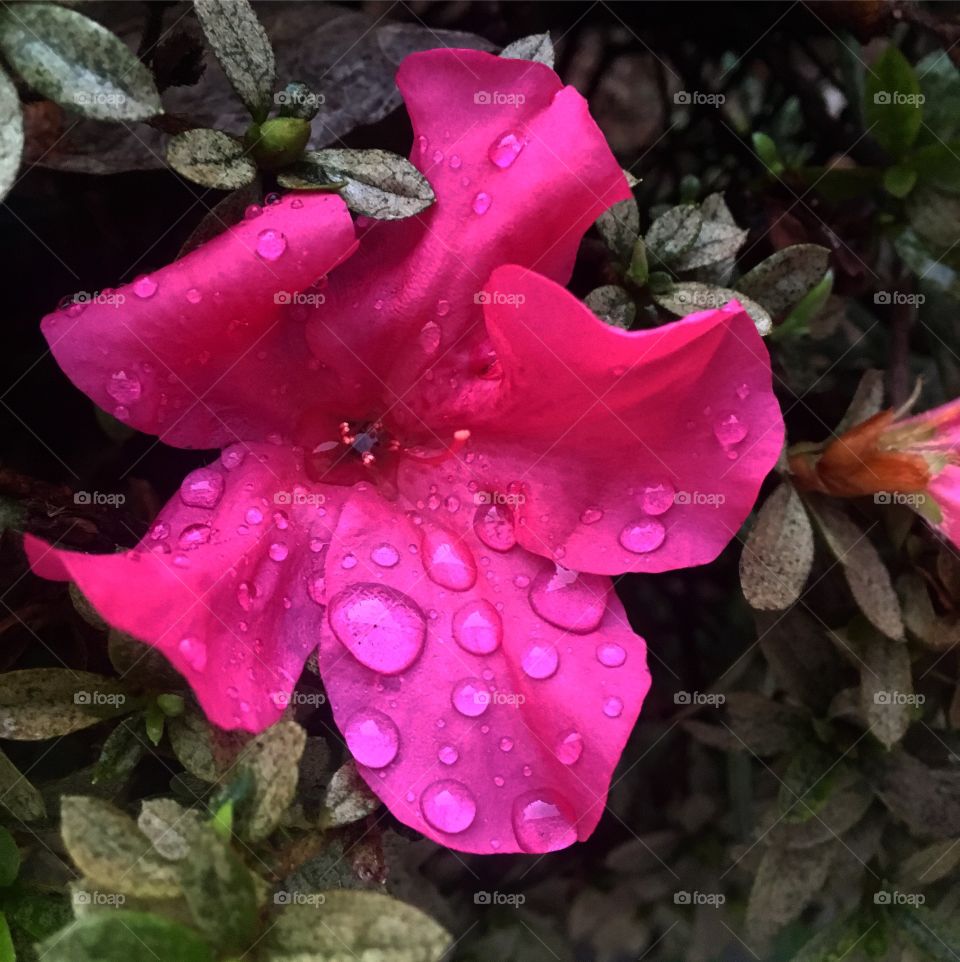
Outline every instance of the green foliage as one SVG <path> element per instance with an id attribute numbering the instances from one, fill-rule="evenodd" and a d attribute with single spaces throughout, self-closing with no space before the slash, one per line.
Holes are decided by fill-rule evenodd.
<path id="1" fill-rule="evenodd" d="M 172 137 L 167 148 L 167 161 L 178 173 L 201 186 L 229 190 L 235 190 L 253 182 L 257 174 L 257 166 L 247 155 L 246 149 L 241 141 L 222 131 L 195 128 Z"/>

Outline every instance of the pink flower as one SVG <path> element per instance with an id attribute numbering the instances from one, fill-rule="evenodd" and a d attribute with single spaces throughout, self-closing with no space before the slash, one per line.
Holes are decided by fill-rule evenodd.
<path id="1" fill-rule="evenodd" d="M 580 96 L 542 65 L 466 51 L 437 50 L 409 57 L 397 75 L 416 131 L 413 158 L 434 186 L 438 202 L 421 217 L 363 227 L 357 253 L 350 217 L 336 196 L 287 197 L 174 264 L 125 288 L 122 309 L 96 304 L 46 317 L 43 329 L 60 364 L 80 388 L 127 423 L 182 447 L 226 446 L 217 462 L 190 474 L 137 549 L 108 557 L 70 553 L 27 539 L 32 565 L 43 576 L 74 580 L 109 622 L 160 649 L 189 681 L 210 718 L 220 726 L 258 731 L 280 717 L 306 658 L 319 643 L 321 669 L 336 720 L 367 782 L 399 819 L 445 845 L 471 852 L 551 851 L 589 836 L 603 811 L 610 778 L 649 687 L 644 641 L 633 633 L 607 574 L 658 571 L 711 561 L 736 533 L 782 445 L 782 429 L 766 351 L 748 316 L 735 305 L 638 334 L 607 327 L 565 289 L 581 236 L 603 210 L 629 195 L 624 178 Z"/>

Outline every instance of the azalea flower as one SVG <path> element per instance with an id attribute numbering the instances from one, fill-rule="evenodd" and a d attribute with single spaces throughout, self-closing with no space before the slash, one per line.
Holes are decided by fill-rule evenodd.
<path id="1" fill-rule="evenodd" d="M 782 446 L 783 429 L 765 347 L 746 313 L 736 305 L 635 334 L 606 326 L 565 289 L 581 237 L 601 212 L 630 195 L 625 179 L 580 95 L 545 66 L 466 50 L 436 50 L 408 57 L 397 75 L 416 134 L 412 157 L 434 188 L 437 202 L 420 217 L 357 228 L 336 195 L 291 196 L 264 208 L 196 251 L 125 288 L 120 309 L 95 303 L 50 314 L 42 328 L 58 361 L 77 386 L 122 421 L 178 447 L 223 448 L 218 460 L 189 474 L 136 549 L 104 557 L 64 551 L 26 538 L 35 572 L 75 582 L 109 623 L 162 651 L 189 682 L 212 722 L 258 732 L 281 717 L 307 657 L 316 649 L 332 710 L 362 776 L 397 818 L 446 846 L 472 852 L 548 852 L 589 836 L 601 816 L 613 771 L 650 685 L 644 641 L 629 626 L 609 576 L 629 571 L 652 573 L 711 561 L 734 536 Z"/>
<path id="2" fill-rule="evenodd" d="M 802 446 L 791 456 L 790 466 L 802 487 L 837 497 L 857 497 L 872 495 L 881 503 L 903 503 L 911 507 L 954 544 L 960 545 L 960 401 L 955 400 L 937 408 L 906 418 L 903 411 L 885 410 L 854 426 L 824 446 Z"/>

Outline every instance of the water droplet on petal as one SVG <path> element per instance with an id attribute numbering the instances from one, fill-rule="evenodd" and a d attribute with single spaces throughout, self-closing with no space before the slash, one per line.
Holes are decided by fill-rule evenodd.
<path id="1" fill-rule="evenodd" d="M 195 549 L 209 541 L 212 533 L 211 525 L 204 523 L 195 523 L 187 526 L 183 528 L 178 539 L 178 546 L 183 549 Z"/>
<path id="2" fill-rule="evenodd" d="M 147 299 L 153 296 L 156 292 L 158 288 L 158 284 L 153 278 L 148 275 L 142 275 L 134 280 L 132 287 L 136 297 L 143 299 Z"/>
<path id="3" fill-rule="evenodd" d="M 451 765 L 457 762 L 459 758 L 459 754 L 456 748 L 451 745 L 442 745 L 438 752 L 438 759 L 444 764 Z"/>
<path id="4" fill-rule="evenodd" d="M 395 566 L 399 561 L 400 555 L 396 548 L 392 545 L 388 543 L 383 543 L 375 547 L 371 552 L 371 558 L 374 562 L 382 567 L 390 568 Z"/>
<path id="5" fill-rule="evenodd" d="M 120 404 L 127 404 L 137 401 L 142 395 L 142 385 L 138 375 L 122 370 L 118 370 L 112 374 L 110 379 L 106 386 L 106 390 L 110 397 Z"/>
<path id="6" fill-rule="evenodd" d="M 462 161 L 459 155 L 455 154 L 450 156 L 449 163 L 450 168 L 455 170 L 459 169 L 462 165 Z"/>
<path id="7" fill-rule="evenodd" d="M 574 765 L 582 755 L 583 747 L 582 735 L 577 730 L 570 730 L 560 735 L 555 746 L 555 754 L 559 761 L 566 765 Z"/>
<path id="8" fill-rule="evenodd" d="M 185 659 L 190 667 L 197 671 L 202 671 L 206 667 L 207 661 L 207 648 L 203 641 L 194 636 L 186 636 L 181 639 L 178 645 L 178 650 Z"/>
<path id="9" fill-rule="evenodd" d="M 268 229 L 258 233 L 256 245 L 256 252 L 263 260 L 274 261 L 280 258 L 287 248 L 287 239 L 282 232 L 272 229 Z"/>
<path id="10" fill-rule="evenodd" d="M 246 207 L 244 213 L 244 219 L 254 219 L 262 214 L 262 209 L 259 205 L 251 204 Z"/>
<path id="11" fill-rule="evenodd" d="M 471 588 L 476 581 L 477 571 L 475 560 L 468 547 L 453 534 L 438 526 L 428 526 L 424 528 L 421 546 L 424 567 L 428 576 L 437 584 L 452 590 L 461 591 Z"/>
<path id="12" fill-rule="evenodd" d="M 289 552 L 288 545 L 284 542 L 273 542 L 268 549 L 269 556 L 273 561 L 280 562 L 284 561 L 288 556 Z"/>
<path id="13" fill-rule="evenodd" d="M 675 504 L 676 490 L 669 482 L 660 482 L 645 486 L 641 494 L 640 503 L 643 510 L 648 516 L 659 516 L 668 511 Z"/>
<path id="14" fill-rule="evenodd" d="M 560 794 L 551 789 L 541 789 L 523 794 L 514 801 L 512 809 L 512 824 L 519 847 L 528 853 L 539 853 L 553 851 L 567 847 L 578 840 L 572 808 Z"/>
<path id="15" fill-rule="evenodd" d="M 530 590 L 530 604 L 534 611 L 547 622 L 564 630 L 584 634 L 594 631 L 602 621 L 606 609 L 610 583 L 608 578 L 596 575 L 582 574 L 558 567 L 553 570 L 543 569 L 536 577 Z"/>
<path id="16" fill-rule="evenodd" d="M 425 354 L 431 355 L 435 353 L 439 347 L 441 340 L 441 330 L 438 324 L 434 321 L 428 321 L 421 329 L 419 337 L 421 347 Z"/>
<path id="17" fill-rule="evenodd" d="M 499 136 L 491 145 L 488 151 L 488 157 L 495 166 L 501 169 L 505 169 L 511 166 L 524 148 L 526 142 L 522 134 L 518 131 L 508 131 Z"/>
<path id="18" fill-rule="evenodd" d="M 559 662 L 559 656 L 555 646 L 548 643 L 534 643 L 526 649 L 521 659 L 521 666 L 523 670 L 529 677 L 540 680 L 551 677 L 557 670 Z"/>
<path id="19" fill-rule="evenodd" d="M 749 385 L 742 383 L 736 389 L 736 396 L 741 400 L 746 400 L 750 395 L 751 391 Z"/>
<path id="20" fill-rule="evenodd" d="M 330 625 L 336 636 L 359 662 L 372 670 L 385 674 L 396 674 L 408 668 L 421 653 L 426 634 L 426 619 L 422 611 L 411 598 L 401 592 L 387 586 L 370 583 L 357 583 L 344 589 L 332 599 L 329 609 Z"/>
<path id="21" fill-rule="evenodd" d="M 650 552 L 658 548 L 665 541 L 666 531 L 662 523 L 653 518 L 647 518 L 627 524 L 620 533 L 619 542 L 625 549 L 633 553 L 641 554 Z"/>
<path id="22" fill-rule="evenodd" d="M 453 629 L 454 637 L 460 646 L 470 653 L 480 655 L 490 654 L 498 648 L 501 642 L 503 631 L 502 618 L 493 605 L 484 599 L 467 603 L 453 615 Z"/>
<path id="23" fill-rule="evenodd" d="M 357 762 L 371 768 L 381 768 L 392 762 L 398 753 L 400 737 L 397 727 L 390 717 L 384 713 L 375 709 L 361 709 L 349 718 L 344 729 L 344 735 L 347 745 Z"/>
<path id="24" fill-rule="evenodd" d="M 469 717 L 478 717 L 486 711 L 490 702 L 490 693 L 486 686 L 479 678 L 466 678 L 456 683 L 453 689 L 451 698 L 453 706 L 463 715 Z"/>
<path id="25" fill-rule="evenodd" d="M 601 520 L 605 514 L 599 507 L 588 507 L 581 513 L 580 518 L 581 523 L 588 525 L 593 524 Z"/>
<path id="26" fill-rule="evenodd" d="M 475 214 L 482 215 L 488 211 L 492 202 L 492 198 L 488 193 L 481 191 L 476 194 L 472 203 L 472 208 Z"/>
<path id="27" fill-rule="evenodd" d="M 513 739 L 505 735 L 499 742 L 499 747 L 501 751 L 508 753 L 513 750 L 514 744 Z"/>
<path id="28" fill-rule="evenodd" d="M 736 414 L 730 413 L 719 418 L 714 424 L 714 433 L 718 441 L 725 447 L 737 444 L 745 438 L 748 432 L 748 428 Z"/>
<path id="29" fill-rule="evenodd" d="M 603 713 L 610 718 L 616 718 L 621 715 L 623 708 L 623 702 L 618 696 L 610 696 L 604 700 L 603 707 Z"/>
<path id="30" fill-rule="evenodd" d="M 325 603 L 325 576 L 321 573 L 311 575 L 307 580 L 307 589 L 309 597 L 316 603 L 322 605 Z"/>
<path id="31" fill-rule="evenodd" d="M 255 506 L 253 506 L 245 512 L 245 519 L 248 524 L 255 525 L 262 523 L 264 515 L 261 509 Z"/>
<path id="32" fill-rule="evenodd" d="M 449 313 L 450 309 L 450 302 L 445 299 L 440 299 L 437 303 L 436 312 L 438 316 L 443 317 Z"/>
<path id="33" fill-rule="evenodd" d="M 341 559 L 341 567 L 344 569 L 349 570 L 353 568 L 358 564 L 357 559 L 352 553 L 348 553 Z"/>
<path id="34" fill-rule="evenodd" d="M 597 646 L 596 655 L 599 662 L 606 667 L 619 667 L 623 665 L 626 660 L 627 654 L 625 649 L 619 644 L 612 642 L 604 642 Z"/>
<path id="35" fill-rule="evenodd" d="M 488 504 L 479 506 L 474 521 L 474 530 L 478 537 L 488 548 L 500 552 L 507 552 L 517 544 L 513 512 L 509 506 L 500 504 Z"/>
<path id="36" fill-rule="evenodd" d="M 303 202 L 300 198 L 295 198 L 291 201 L 290 206 L 293 209 L 301 209 L 303 206 Z"/>
<path id="37" fill-rule="evenodd" d="M 222 496 L 224 488 L 224 479 L 222 473 L 209 468 L 200 468 L 187 475 L 181 484 L 180 491 L 181 500 L 188 506 L 211 509 L 218 504 Z"/>
<path id="38" fill-rule="evenodd" d="M 185 296 L 188 302 L 195 305 L 200 303 L 203 295 L 197 288 L 191 288 L 186 291 Z"/>
<path id="39" fill-rule="evenodd" d="M 446 833 L 455 834 L 468 829 L 475 819 L 477 807 L 475 799 L 467 787 L 459 781 L 448 779 L 431 783 L 421 795 L 420 804 L 425 819 L 433 828 Z"/>

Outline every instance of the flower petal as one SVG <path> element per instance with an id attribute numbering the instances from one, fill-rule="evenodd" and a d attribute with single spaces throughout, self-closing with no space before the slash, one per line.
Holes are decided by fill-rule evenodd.
<path id="1" fill-rule="evenodd" d="M 437 202 L 422 214 L 403 221 L 374 223 L 363 231 L 360 252 L 332 280 L 325 303 L 315 309 L 307 333 L 317 358 L 361 359 L 367 376 L 343 378 L 340 393 L 351 414 L 369 416 L 364 407 L 390 383 L 397 401 L 414 409 L 411 420 L 437 418 L 436 404 L 449 399 L 442 393 L 434 398 L 429 379 L 420 382 L 414 395 L 399 401 L 428 366 L 439 365 L 432 383 L 441 385 L 445 372 L 472 362 L 483 333 L 479 295 L 492 268 L 506 262 L 525 264 L 560 281 L 568 280 L 582 235 L 604 209 L 630 195 L 626 180 L 582 98 L 572 87 L 563 87 L 555 73 L 542 64 L 500 58 L 478 51 L 438 49 L 408 56 L 397 73 L 413 124 L 415 137 L 411 158 L 433 185 Z"/>
<path id="2" fill-rule="evenodd" d="M 263 445 L 235 446 L 225 449 L 219 461 L 189 474 L 136 549 L 113 555 L 93 555 L 55 549 L 28 534 L 24 543 L 34 572 L 46 578 L 74 581 L 108 623 L 159 649 L 190 684 L 209 718 L 221 727 L 260 731 L 278 719 L 319 635 L 323 568 L 341 489 L 303 486 L 300 456 L 290 449 Z"/>
<path id="3" fill-rule="evenodd" d="M 327 195 L 285 199 L 221 234 L 179 260 L 108 295 L 55 312 L 43 319 L 42 330 L 56 359 L 72 381 L 98 405 L 139 430 L 160 436 L 166 443 L 189 448 L 217 447 L 237 441 L 262 439 L 272 432 L 289 433 L 299 414 L 304 395 L 322 395 L 324 381 L 319 362 L 310 358 L 300 321 L 285 306 L 350 254 L 355 244 L 352 222 L 340 197 Z"/>
<path id="4" fill-rule="evenodd" d="M 949 464 L 931 480 L 928 486 L 928 494 L 935 502 L 940 511 L 941 521 L 934 526 L 950 541 L 956 546 L 960 548 L 960 468 Z"/>
<path id="5" fill-rule="evenodd" d="M 577 570 L 611 575 L 631 571 L 655 572 L 708 563 L 729 543 L 753 506 L 761 483 L 781 452 L 784 430 L 780 409 L 772 391 L 769 355 L 749 316 L 734 304 L 649 330 L 629 333 L 601 323 L 584 305 L 552 281 L 516 266 L 496 269 L 490 284 L 512 299 L 494 301 L 485 307 L 487 327 L 503 372 L 500 380 L 483 382 L 490 414 L 465 423 L 473 432 L 459 471 L 475 491 L 506 495 L 515 502 L 517 539 L 528 549 Z M 407 466 L 401 486 L 409 498 L 425 498 L 426 475 Z M 479 389 L 467 384 L 462 390 L 467 394 Z"/>
<path id="6" fill-rule="evenodd" d="M 479 853 L 553 851 L 590 836 L 602 813 L 612 774 L 650 684 L 643 640 L 633 633 L 607 578 L 568 573 L 516 546 L 506 551 L 489 550 L 472 527 L 474 509 L 446 510 L 446 524 L 421 524 L 367 486 L 359 484 L 342 510 L 327 563 L 328 608 L 321 645 L 321 669 L 334 714 L 365 780 L 400 820 L 450 848 Z"/>

